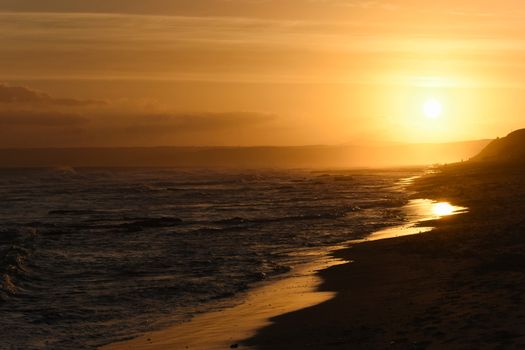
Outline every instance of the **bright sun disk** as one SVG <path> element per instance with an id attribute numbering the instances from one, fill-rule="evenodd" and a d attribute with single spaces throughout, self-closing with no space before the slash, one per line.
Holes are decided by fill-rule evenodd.
<path id="1" fill-rule="evenodd" d="M 423 111 L 424 115 L 428 118 L 435 119 L 439 117 L 442 113 L 443 111 L 443 107 L 440 101 L 439 101 L 435 99 L 428 99 L 423 105 Z"/>

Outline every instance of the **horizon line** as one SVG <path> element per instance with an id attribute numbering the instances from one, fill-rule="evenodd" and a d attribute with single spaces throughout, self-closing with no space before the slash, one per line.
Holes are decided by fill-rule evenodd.
<path id="1" fill-rule="evenodd" d="M 147 146 L 78 146 L 34 147 L 0 147 L 0 151 L 15 150 L 62 150 L 66 149 L 70 150 L 91 149 L 95 150 L 98 149 L 164 149 L 168 148 L 187 149 L 243 149 L 266 148 L 290 148 L 337 147 L 379 147 L 400 146 L 423 145 L 441 145 L 463 143 L 490 141 L 497 139 L 495 138 L 482 138 L 480 139 L 473 139 L 456 141 L 442 142 L 410 142 L 406 143 L 400 142 L 390 142 L 378 144 L 351 144 L 347 143 L 335 144 L 315 144 L 293 145 L 249 145 L 245 146 L 227 145 L 169 145 Z"/>

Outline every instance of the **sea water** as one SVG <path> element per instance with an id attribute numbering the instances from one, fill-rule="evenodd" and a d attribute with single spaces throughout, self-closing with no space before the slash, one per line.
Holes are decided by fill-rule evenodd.
<path id="1" fill-rule="evenodd" d="M 408 202 L 407 193 L 403 188 L 403 180 L 421 173 L 421 169 L 322 171 L 298 170 L 256 170 L 106 169 L 75 169 L 65 167 L 53 169 L 0 170 L 0 349 L 93 349 L 101 345 L 135 336 L 143 332 L 186 320 L 197 313 L 209 310 L 218 300 L 229 301 L 256 281 L 274 279 L 314 256 L 309 253 L 321 248 L 360 238 L 383 227 L 401 225 L 407 220 L 401 207 Z"/>

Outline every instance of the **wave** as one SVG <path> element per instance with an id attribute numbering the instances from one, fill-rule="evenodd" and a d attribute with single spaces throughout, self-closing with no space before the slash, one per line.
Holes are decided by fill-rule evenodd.
<path id="1" fill-rule="evenodd" d="M 132 232 L 136 231 L 140 231 L 145 228 L 154 228 L 169 227 L 178 226 L 185 223 L 182 219 L 174 217 L 162 217 L 158 218 L 136 218 L 131 220 L 133 221 L 128 222 L 118 225 L 118 227 L 125 229 Z"/>
<path id="2" fill-rule="evenodd" d="M 59 174 L 66 175 L 76 175 L 78 174 L 76 170 L 73 167 L 69 166 L 57 166 L 59 167 L 52 168 L 51 171 Z"/>
<path id="3" fill-rule="evenodd" d="M 10 244 L 5 244 L 0 247 L 0 274 L 1 278 L 0 289 L 0 300 L 4 301 L 10 297 L 18 295 L 21 289 L 16 285 L 18 280 L 26 278 L 29 272 L 27 266 L 27 262 L 32 252 L 33 248 L 32 241 L 37 233 L 36 230 L 28 229 L 20 232 L 9 232 L 1 231 L 0 234 L 5 242 L 6 238 L 9 237 L 13 239 Z"/>
<path id="4" fill-rule="evenodd" d="M 48 211 L 48 215 L 62 215 L 66 216 L 73 215 L 90 215 L 103 213 L 103 212 L 95 210 L 83 209 L 59 209 L 55 210 L 52 210 Z"/>
<path id="5" fill-rule="evenodd" d="M 211 222 L 214 224 L 231 224 L 235 225 L 244 224 L 260 224 L 276 222 L 301 221 L 315 220 L 330 219 L 335 219 L 343 217 L 350 212 L 360 211 L 362 209 L 358 206 L 353 206 L 348 208 L 336 210 L 329 212 L 315 213 L 295 215 L 278 217 L 256 218 L 251 218 L 235 217 L 213 221 Z"/>
<path id="6" fill-rule="evenodd" d="M 1 342 L 22 349 L 65 349 L 74 346 L 80 349 L 94 349 L 103 342 L 113 341 L 157 326 L 145 320 L 160 320 L 169 313 L 169 321 L 181 321 L 207 308 L 208 301 L 234 295 L 251 283 L 287 272 L 299 263 L 311 259 L 310 248 L 335 244 L 357 237 L 379 226 L 402 220 L 389 214 L 400 214 L 392 207 L 399 196 L 390 189 L 396 178 L 356 174 L 354 181 L 344 173 L 331 174 L 318 178 L 309 171 L 229 174 L 196 171 L 133 169 L 90 170 L 76 169 L 77 175 L 62 175 L 48 169 L 0 173 L 0 194 L 2 198 L 0 217 L 0 328 L 5 331 Z"/>

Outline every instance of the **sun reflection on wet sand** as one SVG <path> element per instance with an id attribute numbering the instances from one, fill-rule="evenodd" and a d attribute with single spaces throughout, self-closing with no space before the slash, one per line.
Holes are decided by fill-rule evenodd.
<path id="1" fill-rule="evenodd" d="M 453 205 L 447 202 L 438 202 L 427 199 L 415 199 L 417 200 L 412 200 L 402 208 L 405 213 L 408 222 L 407 224 L 388 228 L 374 232 L 362 240 L 357 240 L 352 242 L 356 242 L 370 241 L 390 238 L 417 234 L 431 231 L 434 227 L 424 226 L 420 226 L 421 223 L 426 221 L 438 219 L 447 216 L 459 214 L 467 212 L 467 208 Z"/>
<path id="2" fill-rule="evenodd" d="M 433 213 L 438 216 L 446 216 L 451 215 L 454 213 L 455 209 L 450 203 L 446 202 L 441 202 L 433 204 L 432 209 Z"/>

